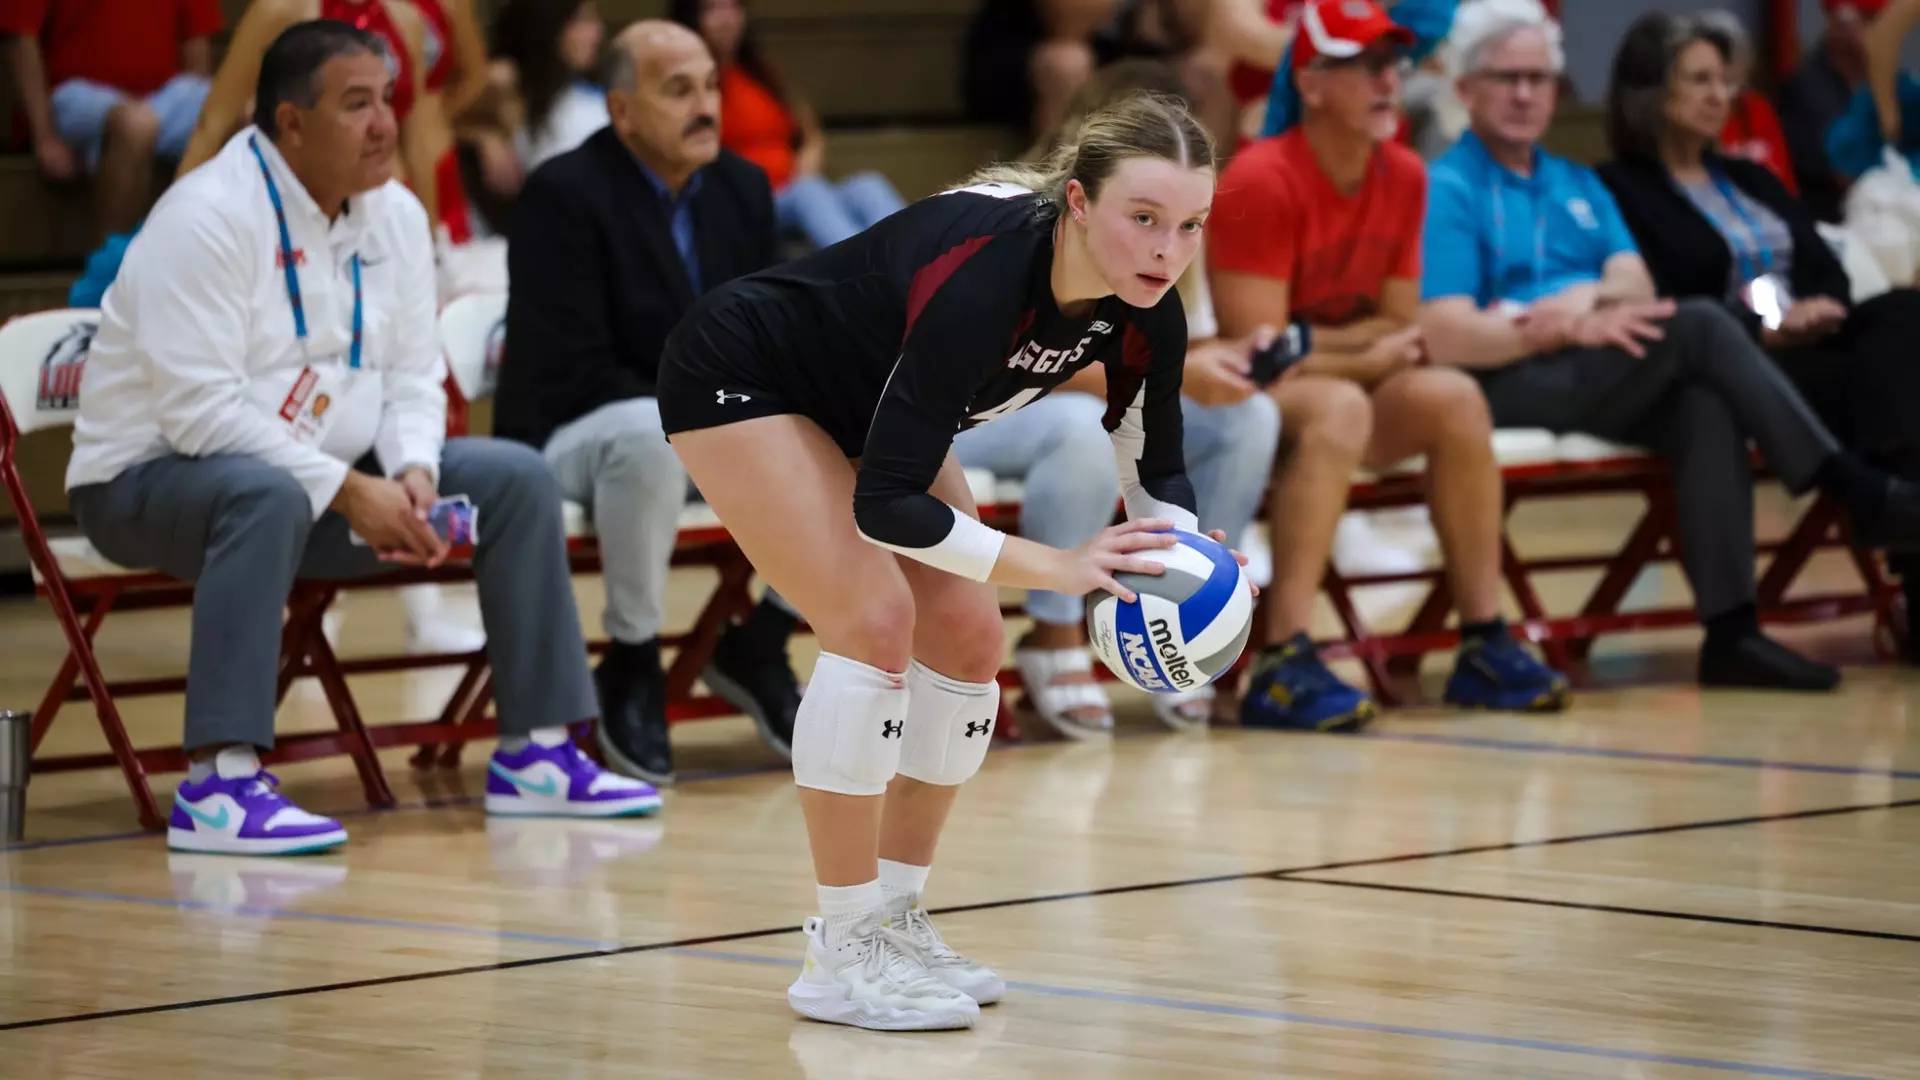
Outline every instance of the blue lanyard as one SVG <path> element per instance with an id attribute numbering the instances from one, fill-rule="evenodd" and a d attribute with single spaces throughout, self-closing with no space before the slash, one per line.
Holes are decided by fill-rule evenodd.
<path id="1" fill-rule="evenodd" d="M 278 224 L 281 261 L 297 339 L 304 343 L 308 335 L 298 276 L 295 266 L 295 254 L 281 196 L 255 136 L 248 140 L 259 165 Z M 362 367 L 363 307 L 360 260 L 357 251 L 350 260 L 354 297 L 351 329 L 350 368 L 357 369 Z"/>
<path id="2" fill-rule="evenodd" d="M 1726 236 L 1739 266 L 1740 284 L 1744 285 L 1769 272 L 1773 261 L 1773 252 L 1763 239 L 1761 226 L 1745 207 L 1738 194 L 1726 178 L 1717 169 L 1709 169 L 1709 175 L 1713 184 L 1740 220 L 1746 231 L 1745 237 L 1750 239 L 1750 244 L 1737 235 L 1713 214 L 1708 214 L 1718 229 Z"/>

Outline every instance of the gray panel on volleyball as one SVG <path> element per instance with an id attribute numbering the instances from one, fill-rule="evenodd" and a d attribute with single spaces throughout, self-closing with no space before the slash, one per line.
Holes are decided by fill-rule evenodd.
<path id="1" fill-rule="evenodd" d="M 1207 579 L 1179 569 L 1169 568 L 1159 575 L 1122 572 L 1114 575 L 1116 583 L 1140 595 L 1153 595 L 1177 604 L 1185 601 L 1197 592 L 1205 584 Z"/>
<path id="2" fill-rule="evenodd" d="M 1226 647 L 1212 655 L 1197 662 L 1194 666 L 1204 675 L 1211 679 L 1231 665 L 1242 653 L 1250 635 L 1252 620 L 1248 619 L 1244 624 L 1234 640 Z"/>

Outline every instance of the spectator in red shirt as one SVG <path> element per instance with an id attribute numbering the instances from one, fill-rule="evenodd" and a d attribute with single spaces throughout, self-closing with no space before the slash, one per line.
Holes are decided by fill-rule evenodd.
<path id="1" fill-rule="evenodd" d="M 222 27 L 218 0 L 0 0 L 0 35 L 8 38 L 8 57 L 42 171 L 53 180 L 69 180 L 83 169 L 94 175 L 99 200 L 97 226 L 102 236 L 131 230 L 142 218 L 152 186 L 153 157 L 178 158 L 183 152 L 208 89 L 211 70 L 210 36 Z"/>
<path id="2" fill-rule="evenodd" d="M 1779 114 L 1765 96 L 1752 89 L 1750 82 L 1753 58 L 1752 43 L 1744 25 L 1738 17 L 1723 9 L 1699 13 L 1699 20 L 1725 36 L 1734 50 L 1725 70 L 1733 91 L 1726 123 L 1719 138 L 1721 151 L 1729 156 L 1748 160 L 1767 168 L 1795 195 L 1799 194 L 1788 145 Z"/>
<path id="3" fill-rule="evenodd" d="M 1462 653 L 1446 695 L 1454 704 L 1517 709 L 1557 708 L 1565 703 L 1566 680 L 1538 663 L 1510 638 L 1500 617 L 1501 477 L 1492 451 L 1489 409 L 1474 380 L 1457 370 L 1429 367 L 1417 324 L 1427 175 L 1418 155 L 1398 143 L 1401 54 L 1413 38 L 1370 0 L 1315 0 L 1303 11 L 1293 49 L 1303 122 L 1282 135 L 1254 144 L 1235 157 L 1220 183 L 1209 225 L 1209 267 L 1220 333 L 1231 339 L 1266 324 L 1302 327 L 1308 352 L 1297 371 L 1271 388 L 1282 409 L 1283 460 L 1268 508 L 1276 564 L 1267 612 L 1269 647 L 1259 660 L 1241 713 L 1244 725 L 1329 730 L 1357 727 L 1373 715 L 1371 699 L 1327 672 L 1307 634 L 1310 615 L 1354 472 L 1425 455 L 1432 486 L 1432 513 L 1445 550 L 1462 626 Z"/>

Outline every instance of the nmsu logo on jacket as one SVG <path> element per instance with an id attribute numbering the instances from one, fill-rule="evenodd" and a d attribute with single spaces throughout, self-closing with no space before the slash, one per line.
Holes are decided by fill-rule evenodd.
<path id="1" fill-rule="evenodd" d="M 52 411 L 77 409 L 79 402 L 79 392 L 87 354 L 98 327 L 97 321 L 77 323 L 52 344 L 43 360 L 38 384 L 36 405 L 39 409 Z"/>

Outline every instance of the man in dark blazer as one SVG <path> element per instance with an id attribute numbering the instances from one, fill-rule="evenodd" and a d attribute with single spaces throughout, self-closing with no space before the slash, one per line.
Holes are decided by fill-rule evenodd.
<path id="1" fill-rule="evenodd" d="M 688 489 L 687 476 L 662 432 L 655 391 L 659 357 L 668 334 L 703 291 L 775 263 L 778 231 L 768 180 L 759 168 L 720 148 L 718 81 L 714 62 L 700 37 L 675 24 L 645 20 L 615 39 L 607 97 L 611 123 L 580 146 L 543 164 L 528 178 L 515 210 L 509 244 L 510 299 L 496 407 L 496 433 L 541 448 L 567 498 L 585 506 L 594 523 L 603 560 L 609 649 L 595 673 L 602 711 L 597 737 L 610 766 L 659 784 L 672 776 L 659 643 L 670 558 Z M 772 597 L 743 622 L 727 628 L 703 677 L 709 686 L 754 718 L 767 742 L 785 754 L 799 697 L 785 647 L 797 620 Z"/>

